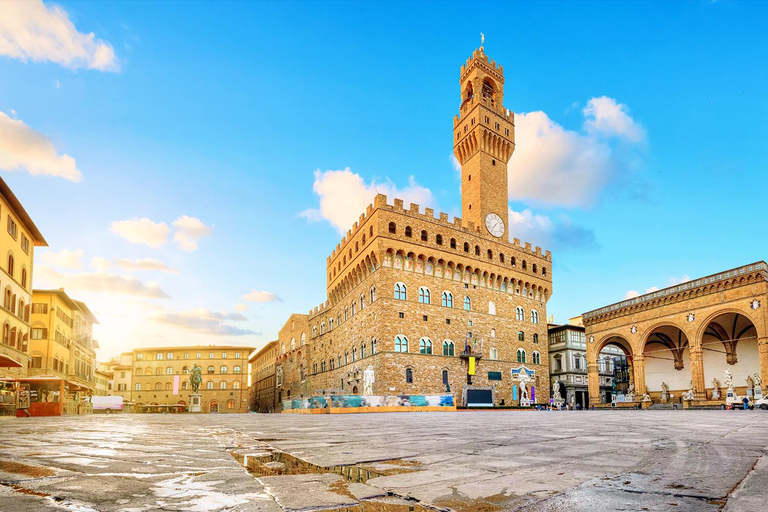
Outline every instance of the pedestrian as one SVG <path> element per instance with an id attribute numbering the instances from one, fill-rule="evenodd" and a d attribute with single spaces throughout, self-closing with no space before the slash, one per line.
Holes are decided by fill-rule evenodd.
<path id="1" fill-rule="evenodd" d="M 742 401 L 743 401 L 743 407 L 745 411 L 749 409 L 749 401 L 748 397 L 745 396 Z"/>

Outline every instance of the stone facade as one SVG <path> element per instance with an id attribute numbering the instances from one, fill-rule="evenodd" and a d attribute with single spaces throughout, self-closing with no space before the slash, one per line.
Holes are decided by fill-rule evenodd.
<path id="1" fill-rule="evenodd" d="M 275 378 L 276 370 L 278 340 L 270 342 L 258 351 L 253 353 L 249 358 L 249 363 L 251 375 L 250 398 L 250 410 L 257 412 L 274 412 L 277 404 L 275 392 L 276 384 Z"/>
<path id="2" fill-rule="evenodd" d="M 448 384 L 458 399 L 466 385 L 496 388 L 497 403 L 513 404 L 511 370 L 524 365 L 537 373 L 532 383 L 538 402 L 549 400 L 546 304 L 552 292 L 552 255 L 517 239 L 508 241 L 507 164 L 514 148 L 513 115 L 503 107 L 503 69 L 486 57 L 481 47 L 462 69 L 462 115 L 454 120 L 457 157 L 462 164 L 462 202 L 465 219 L 456 218 L 411 204 L 407 209 L 400 198 L 388 204 L 386 195 L 377 195 L 327 259 L 327 301 L 304 315 L 299 328 L 299 315 L 291 316 L 279 337 L 277 388 L 281 399 L 332 393 L 442 393 Z M 308 347 L 283 345 L 291 338 L 297 339 L 306 328 Z M 477 374 L 468 379 L 468 358 L 461 355 L 477 357 Z M 470 82 L 478 93 L 466 95 Z"/>
<path id="3" fill-rule="evenodd" d="M 698 400 L 712 399 L 714 387 L 718 387 L 721 399 L 725 394 L 723 375 L 726 368 L 733 374 L 735 391 L 740 395 L 747 394 L 748 378 L 756 381 L 755 374 L 766 384 L 768 380 L 768 266 L 765 262 L 758 262 L 660 290 L 585 313 L 583 318 L 586 329 L 590 401 L 599 402 L 599 375 L 598 354 L 607 344 L 619 347 L 625 354 L 631 366 L 630 373 L 636 396 L 647 392 L 654 401 L 660 400 L 663 386 L 667 386 L 672 399 L 676 399 L 691 389 Z"/>

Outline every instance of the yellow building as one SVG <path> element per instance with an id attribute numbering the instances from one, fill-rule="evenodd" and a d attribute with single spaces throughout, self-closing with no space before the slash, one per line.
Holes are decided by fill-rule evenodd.
<path id="1" fill-rule="evenodd" d="M 26 382 L 30 384 L 31 402 L 29 412 L 32 416 L 43 415 L 90 413 L 91 407 L 86 398 L 94 394 L 96 387 L 94 372 L 96 365 L 96 350 L 98 346 L 92 335 L 93 325 L 98 324 L 98 320 L 83 302 L 74 300 L 62 289 L 52 290 L 34 290 L 30 317 L 31 337 L 29 352 L 30 362 Z"/>
<path id="2" fill-rule="evenodd" d="M 0 316 L 3 326 L 2 340 L 0 344 L 0 414 L 15 414 L 16 404 L 17 378 L 26 376 L 29 359 L 28 351 L 30 334 L 29 314 L 32 295 L 32 275 L 35 246 L 46 247 L 47 243 L 20 202 L 10 189 L 4 180 L 0 177 L 0 224 L 6 227 L 5 233 L 0 234 L 0 252 L 4 258 L 1 263 L 0 282 L 3 292 L 3 307 Z"/>
<path id="3" fill-rule="evenodd" d="M 203 381 L 199 391 L 202 396 L 203 412 L 224 412 L 231 413 L 248 411 L 248 358 L 254 347 L 234 346 L 187 346 L 185 347 L 159 347 L 135 349 L 132 354 L 132 388 L 129 396 L 135 412 L 168 410 L 173 412 L 186 410 L 191 392 L 189 384 L 189 373 L 195 365 L 201 366 Z"/>

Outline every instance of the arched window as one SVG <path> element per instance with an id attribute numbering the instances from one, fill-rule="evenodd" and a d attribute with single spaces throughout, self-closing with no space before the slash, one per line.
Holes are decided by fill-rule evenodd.
<path id="1" fill-rule="evenodd" d="M 189 383 L 186 380 L 182 382 L 182 389 L 187 391 Z"/>
<path id="2" fill-rule="evenodd" d="M 491 331 L 491 337 L 494 338 L 496 337 L 496 332 L 495 328 L 492 328 Z"/>
<path id="3" fill-rule="evenodd" d="M 228 400 L 226 403 L 226 407 L 228 410 L 232 410 L 235 409 L 235 401 L 233 400 Z"/>
<path id="4" fill-rule="evenodd" d="M 155 383 L 155 390 L 158 391 L 162 390 L 162 383 L 158 382 L 159 383 Z"/>
<path id="5" fill-rule="evenodd" d="M 240 374 L 241 372 L 241 367 L 239 366 L 234 366 L 233 371 L 234 374 Z"/>
<path id="6" fill-rule="evenodd" d="M 419 344 L 419 353 L 422 354 L 427 354 L 431 355 L 432 353 L 432 341 L 428 338 L 421 338 Z"/>
<path id="7" fill-rule="evenodd" d="M 166 382 L 164 388 L 165 386 L 165 390 L 167 391 L 172 389 L 172 384 L 170 382 Z"/>
<path id="8" fill-rule="evenodd" d="M 518 334 L 518 340 L 520 341 L 524 341 L 524 338 L 525 336 L 523 331 L 519 331 Z"/>
<path id="9" fill-rule="evenodd" d="M 407 368 L 405 374 L 406 383 L 413 383 L 413 371 L 411 368 Z"/>
<path id="10" fill-rule="evenodd" d="M 500 263 L 504 263 L 505 261 L 505 257 L 503 253 L 500 253 L 499 256 Z"/>
<path id="11" fill-rule="evenodd" d="M 535 324 L 538 324 L 539 322 L 539 318 L 538 313 L 536 310 L 532 310 L 531 313 L 531 322 Z"/>
<path id="12" fill-rule="evenodd" d="M 522 263 L 522 269 L 525 270 L 527 269 L 527 264 L 526 260 L 523 260 Z"/>
<path id="13" fill-rule="evenodd" d="M 321 322 L 320 329 L 320 333 L 322 336 L 325 332 L 326 330 L 326 324 L 325 322 Z M 284 347 L 284 344 L 283 345 Z"/>
<path id="14" fill-rule="evenodd" d="M 215 389 L 214 388 L 214 383 L 212 381 L 208 381 L 206 384 L 206 389 L 211 390 Z"/>
<path id="15" fill-rule="evenodd" d="M 365 295 L 363 292 L 360 296 L 360 310 L 362 311 L 365 307 Z"/>
<path id="16" fill-rule="evenodd" d="M 404 232 L 406 237 L 412 237 L 412 229 L 410 226 L 406 226 L 405 230 Z"/>
<path id="17" fill-rule="evenodd" d="M 555 371 L 562 371 L 563 367 L 562 366 L 562 355 L 558 354 L 554 356 L 555 366 Z"/>
<path id="18" fill-rule="evenodd" d="M 352 360 L 353 362 L 357 360 L 357 349 L 358 348 L 354 347 L 352 349 Z"/>
<path id="19" fill-rule="evenodd" d="M 295 338 L 292 337 L 290 341 L 290 349 L 291 351 L 295 350 Z M 333 320 L 333 319 L 331 319 L 330 321 L 332 324 Z"/>
<path id="20" fill-rule="evenodd" d="M 163 372 L 162 368 L 158 367 L 157 369 L 156 367 L 155 375 L 162 375 L 163 373 Z"/>
<path id="21" fill-rule="evenodd" d="M 532 363 L 535 364 L 541 364 L 541 357 L 539 352 L 538 351 L 534 351 L 532 354 Z"/>
<path id="22" fill-rule="evenodd" d="M 538 344 L 539 340 L 539 338 L 538 334 L 534 333 L 533 336 L 533 342 L 534 344 Z"/>
<path id="23" fill-rule="evenodd" d="M 511 257 L 510 262 L 511 260 L 511 265 L 512 267 L 516 267 L 516 259 L 515 257 Z"/>
<path id="24" fill-rule="evenodd" d="M 306 342 L 306 333 L 304 332 L 302 332 L 300 340 L 300 344 L 301 346 L 305 346 Z"/>
<path id="25" fill-rule="evenodd" d="M 442 373 L 442 381 L 444 385 L 447 385 L 448 383 L 448 370 L 443 370 Z"/>
<path id="26" fill-rule="evenodd" d="M 351 305 L 351 314 L 353 317 L 356 313 L 356 301 L 353 301 Z"/>
<path id="27" fill-rule="evenodd" d="M 464 252 L 468 253 L 469 251 L 469 245 L 466 241 L 463 245 L 463 248 Z"/>
<path id="28" fill-rule="evenodd" d="M 407 291 L 406 286 L 404 283 L 396 283 L 395 286 L 395 294 L 394 298 L 397 300 L 406 300 L 407 295 Z"/>
<path id="29" fill-rule="evenodd" d="M 521 306 L 517 306 L 515 312 L 516 310 L 516 320 L 520 321 L 524 321 L 525 319 L 525 314 L 524 310 Z"/>
<path id="30" fill-rule="evenodd" d="M 135 391 L 141 391 L 141 383 L 136 383 L 135 386 Z"/>
<path id="31" fill-rule="evenodd" d="M 143 375 L 143 371 L 142 368 L 136 368 L 135 373 L 137 376 L 141 376 Z"/>
<path id="32" fill-rule="evenodd" d="M 173 375 L 173 368 L 171 367 L 167 367 L 165 372 L 167 376 L 168 375 Z"/>
<path id="33" fill-rule="evenodd" d="M 361 359 L 366 357 L 366 344 L 364 343 L 361 344 L 360 355 Z"/>
<path id="34" fill-rule="evenodd" d="M 227 388 L 227 383 L 226 381 L 222 381 L 220 384 L 220 389 L 222 390 L 226 390 Z"/>
<path id="35" fill-rule="evenodd" d="M 471 301 L 470 297 L 466 296 L 464 298 L 463 304 L 464 302 L 464 310 L 469 311 L 471 310 Z"/>
<path id="36" fill-rule="evenodd" d="M 375 286 L 372 286 L 370 290 L 370 303 L 371 303 L 375 302 L 376 298 L 376 290 Z"/>
<path id="37" fill-rule="evenodd" d="M 11 253 L 8 257 L 8 273 L 12 278 L 14 275 L 14 258 L 12 254 Z"/>
<path id="38" fill-rule="evenodd" d="M 321 371 L 324 372 L 326 371 L 326 363 L 327 362 L 323 361 L 321 363 Z"/>
<path id="39" fill-rule="evenodd" d="M 317 374 L 318 368 L 317 363 L 313 363 L 313 374 Z"/>
<path id="40" fill-rule="evenodd" d="M 532 271 L 533 273 L 537 273 L 537 265 L 534 263 L 532 266 Z"/>
<path id="41" fill-rule="evenodd" d="M 480 254 L 480 248 L 477 244 L 474 249 L 474 254 L 477 256 L 481 255 Z"/>
<path id="42" fill-rule="evenodd" d="M 408 342 L 407 338 L 403 335 L 397 335 L 395 338 L 395 352 L 408 352 Z"/>
<path id="43" fill-rule="evenodd" d="M 349 308 L 345 306 L 344 311 L 344 321 L 346 322 L 348 320 L 349 312 Z"/>
<path id="44" fill-rule="evenodd" d="M 456 239 L 452 238 L 451 237 L 450 244 L 450 248 L 452 249 L 456 249 Z"/>
<path id="45" fill-rule="evenodd" d="M 349 364 L 350 360 L 349 359 L 349 352 L 345 352 L 344 357 L 344 364 Z"/>
<path id="46" fill-rule="evenodd" d="M 312 330 L 313 336 L 314 337 L 318 336 L 317 335 L 317 326 L 313 326 Z"/>
<path id="47" fill-rule="evenodd" d="M 207 373 L 210 374 L 214 374 L 215 372 L 215 368 L 214 366 L 211 366 L 207 367 Z"/>
<path id="48" fill-rule="evenodd" d="M 493 258 L 493 254 L 491 249 L 488 249 L 487 252 L 488 259 L 492 260 Z"/>
<path id="49" fill-rule="evenodd" d="M 23 288 L 26 288 L 27 286 L 27 273 L 26 269 L 23 268 L 22 270 L 21 279 L 21 284 Z"/>
<path id="50" fill-rule="evenodd" d="M 446 356 L 454 356 L 454 344 L 453 342 L 449 340 L 445 340 L 443 343 L 443 355 Z"/>
<path id="51" fill-rule="evenodd" d="M 491 315 L 496 315 L 496 306 L 494 302 L 493 301 L 489 301 L 488 309 L 488 313 Z"/>
<path id="52" fill-rule="evenodd" d="M 388 228 L 390 234 L 396 234 L 396 226 L 394 222 L 390 222 Z"/>
<path id="53" fill-rule="evenodd" d="M 428 242 L 428 235 L 426 230 L 422 230 L 421 233 L 421 240 L 426 242 L 427 240 Z"/>
<path id="54" fill-rule="evenodd" d="M 517 362 L 521 363 L 525 363 L 526 361 L 526 354 L 524 349 L 520 348 L 517 351 Z"/>
<path id="55" fill-rule="evenodd" d="M 372 237 L 374 236 L 373 227 L 374 226 L 370 226 L 369 232 L 369 236 Z"/>
<path id="56" fill-rule="evenodd" d="M 490 351 L 490 359 L 493 360 L 497 360 L 498 358 L 498 353 L 496 348 L 491 348 Z"/>
<path id="57" fill-rule="evenodd" d="M 442 306 L 452 308 L 453 306 L 453 298 L 451 293 L 445 290 L 442 294 Z"/>
<path id="58" fill-rule="evenodd" d="M 285 353 L 285 342 L 281 342 L 281 354 Z"/>
<path id="59" fill-rule="evenodd" d="M 220 369 L 220 373 L 223 374 L 227 374 L 228 372 L 228 367 L 226 366 L 221 366 Z"/>
<path id="60" fill-rule="evenodd" d="M 546 267 L 542 267 L 542 276 L 546 276 L 547 275 L 547 271 Z"/>
<path id="61" fill-rule="evenodd" d="M 431 294 L 429 289 L 425 287 L 420 287 L 419 290 L 419 303 L 431 304 Z"/>
<path id="62" fill-rule="evenodd" d="M 441 245 L 443 244 L 443 240 L 442 235 L 438 234 L 437 236 L 436 234 L 436 243 L 437 245 Z"/>
<path id="63" fill-rule="evenodd" d="M 374 337 L 371 341 L 371 355 L 374 355 L 376 352 L 376 340 Z"/>

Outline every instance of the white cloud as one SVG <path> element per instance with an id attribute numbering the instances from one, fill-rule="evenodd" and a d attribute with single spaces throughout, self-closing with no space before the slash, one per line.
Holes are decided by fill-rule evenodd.
<path id="1" fill-rule="evenodd" d="M 152 321 L 196 332 L 219 336 L 259 335 L 259 333 L 246 329 L 234 327 L 225 323 L 227 321 L 243 321 L 247 319 L 239 313 L 217 313 L 201 308 L 181 311 L 164 311 L 153 316 Z"/>
<path id="2" fill-rule="evenodd" d="M 434 207 L 435 201 L 433 195 L 430 190 L 417 184 L 415 180 L 411 175 L 407 188 L 399 189 L 391 182 L 377 183 L 373 181 L 369 184 L 359 175 L 347 168 L 343 170 L 315 171 L 315 179 L 313 189 L 320 199 L 320 208 L 305 210 L 299 214 L 310 221 L 326 220 L 342 234 L 346 233 L 359 218 L 369 204 L 372 204 L 376 194 L 381 193 L 387 195 L 390 204 L 394 198 L 403 199 L 406 207 L 411 203 L 416 203 L 423 207 Z"/>
<path id="3" fill-rule="evenodd" d="M 623 104 L 618 104 L 615 99 L 604 96 L 597 98 L 591 98 L 582 112 L 586 119 L 584 123 L 585 129 L 589 132 L 609 136 L 621 137 L 633 142 L 641 142 L 645 137 L 645 130 L 629 116 L 627 106 Z"/>
<path id="4" fill-rule="evenodd" d="M 75 160 L 70 156 L 66 154 L 59 155 L 52 141 L 43 134 L 33 129 L 20 120 L 13 119 L 0 110 L 0 169 L 8 171 L 24 170 L 33 175 L 44 175 L 60 177 L 73 182 L 78 182 L 82 180 L 82 174 L 77 168 Z M 0 2 L 0 6 L 9 4 L 13 2 Z"/>
<path id="5" fill-rule="evenodd" d="M 529 208 L 519 212 L 509 209 L 510 238 L 519 238 L 523 243 L 529 242 L 534 246 L 539 246 L 543 250 L 592 249 L 597 245 L 594 234 L 591 230 L 573 224 L 569 217 L 563 214 L 553 219 L 546 215 L 535 214 Z"/>
<path id="6" fill-rule="evenodd" d="M 670 277 L 664 288 L 669 287 L 684 283 L 690 281 L 689 275 L 684 275 L 680 277 Z M 634 298 L 640 296 L 641 294 L 635 290 L 628 290 L 623 299 L 624 300 Z M 651 293 L 661 289 L 657 286 L 653 286 L 645 290 L 644 294 Z"/>
<path id="7" fill-rule="evenodd" d="M 212 226 L 206 226 L 200 219 L 183 215 L 172 223 L 175 229 L 173 240 L 184 250 L 188 252 L 194 251 L 198 249 L 198 242 L 201 238 L 210 234 L 212 230 Z"/>
<path id="8" fill-rule="evenodd" d="M 247 304 L 239 303 L 240 304 L 235 304 L 233 308 L 235 311 L 242 312 L 248 311 L 249 307 Z"/>
<path id="9" fill-rule="evenodd" d="M 0 54 L 26 62 L 30 60 L 37 62 L 49 61 L 71 69 L 85 68 L 103 71 L 119 71 L 119 64 L 112 46 L 107 42 L 96 38 L 93 33 L 86 34 L 78 31 L 62 7 L 55 5 L 46 6 L 41 0 L 28 0 L 24 1 L 0 1 Z"/>
<path id="10" fill-rule="evenodd" d="M 171 298 L 157 283 L 141 281 L 137 278 L 104 272 L 86 273 L 76 273 L 66 274 L 60 273 L 45 265 L 35 265 L 35 286 L 42 288 L 64 288 L 68 290 L 90 292 L 95 292 L 114 295 L 123 295 L 157 299 L 158 298 Z"/>
<path id="11" fill-rule="evenodd" d="M 82 269 L 83 265 L 81 261 L 84 255 L 84 251 L 81 248 L 73 251 L 64 249 L 58 253 L 50 251 L 39 254 L 40 262 L 62 268 L 69 269 Z"/>
<path id="12" fill-rule="evenodd" d="M 132 243 L 139 244 L 144 244 L 150 247 L 157 248 L 163 245 L 167 242 L 168 236 L 171 230 L 165 222 L 156 223 L 145 217 L 140 219 L 135 217 L 129 220 L 112 222 L 110 230 L 125 239 Z"/>
<path id="13" fill-rule="evenodd" d="M 100 257 L 93 257 L 90 262 L 90 267 L 97 271 L 102 272 L 108 271 L 111 266 L 111 262 L 106 258 Z"/>
<path id="14" fill-rule="evenodd" d="M 282 302 L 282 299 L 275 294 L 270 292 L 265 291 L 261 291 L 251 290 L 251 292 L 243 296 L 242 299 L 251 302 L 258 302 L 262 303 L 267 302 Z"/>
<path id="15" fill-rule="evenodd" d="M 115 264 L 122 269 L 132 271 L 159 271 L 177 274 L 178 272 L 164 263 L 154 258 L 145 258 L 132 260 L 123 258 L 115 261 Z"/>
<path id="16" fill-rule="evenodd" d="M 509 181 L 509 199 L 518 201 L 527 200 L 546 205 L 569 207 L 581 207 L 593 205 L 603 189 L 615 182 L 627 179 L 636 163 L 635 153 L 639 144 L 644 138 L 644 129 L 627 114 L 627 107 L 610 98 L 591 98 L 582 113 L 585 117 L 583 132 L 567 130 L 540 111 L 519 114 L 515 115 L 516 149 L 508 165 Z"/>

